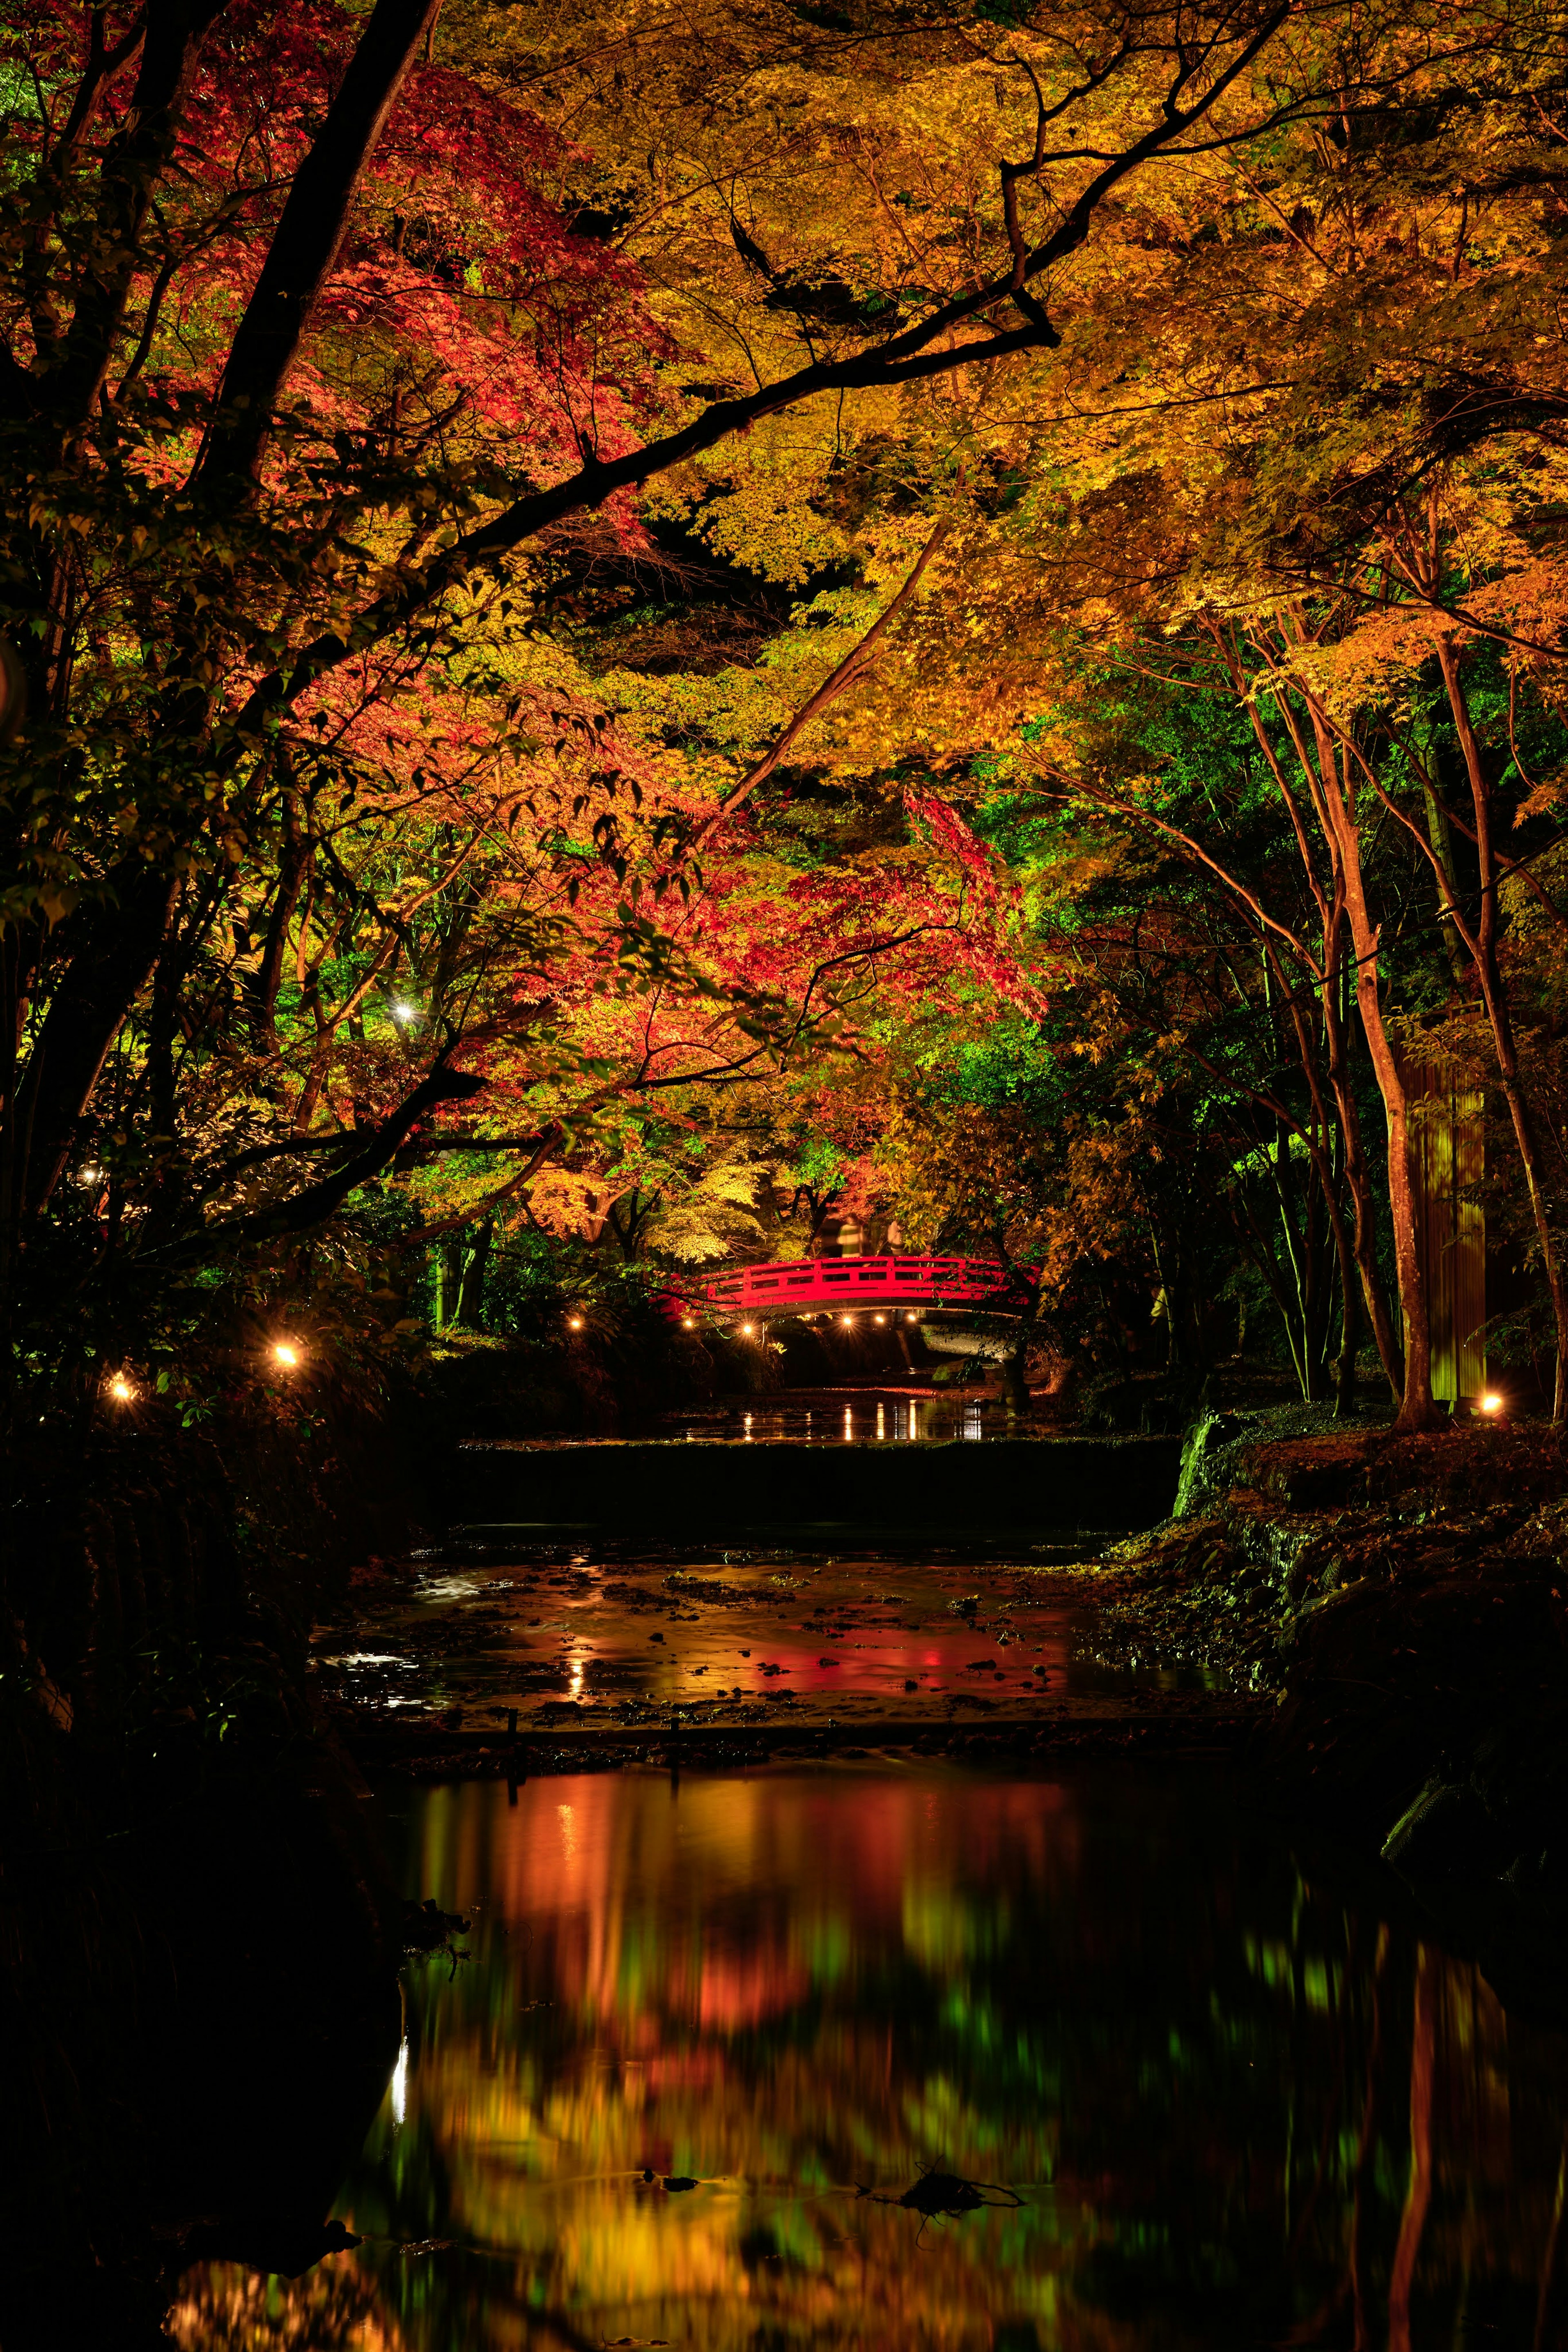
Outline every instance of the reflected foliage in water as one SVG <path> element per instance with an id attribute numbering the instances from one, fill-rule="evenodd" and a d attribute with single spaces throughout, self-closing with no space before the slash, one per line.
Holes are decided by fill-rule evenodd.
<path id="1" fill-rule="evenodd" d="M 1348 1900 L 1200 1782 L 1158 1790 L 1126 1774 L 1058 1782 L 865 1769 L 692 1781 L 605 1776 L 435 1790 L 406 1813 L 407 1886 L 473 1915 L 469 1962 L 426 1966 L 411 1988 L 406 2056 L 340 2209 L 366 2244 L 267 2301 L 235 2272 L 193 2273 L 173 2326 L 186 2347 L 388 2345 L 416 2352 L 632 2341 L 773 2352 L 795 2346 L 1155 2347 L 1265 2341 L 1322 2346 L 1558 2342 L 1555 2286 L 1568 2055 L 1559 2037 L 1507 2017 L 1478 1972 Z M 943 2218 L 899 2200 L 927 2167 L 1016 2189 L 1022 2201 Z"/>

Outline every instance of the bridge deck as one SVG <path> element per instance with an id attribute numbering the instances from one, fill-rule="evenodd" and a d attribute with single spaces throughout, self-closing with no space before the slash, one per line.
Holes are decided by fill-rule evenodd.
<path id="1" fill-rule="evenodd" d="M 674 1304 L 674 1312 L 765 1317 L 839 1309 L 930 1307 L 1005 1314 L 1023 1314 L 1033 1302 L 1032 1270 L 1008 1268 L 996 1262 L 955 1256 L 898 1255 L 772 1262 L 737 1267 L 691 1284 Z"/>

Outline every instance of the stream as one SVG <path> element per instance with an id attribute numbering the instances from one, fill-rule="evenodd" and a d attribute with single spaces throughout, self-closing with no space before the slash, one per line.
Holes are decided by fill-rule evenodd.
<path id="1" fill-rule="evenodd" d="M 1107 1766 L 1035 1774 L 874 1760 L 678 1778 L 648 1770 L 434 1786 L 381 1799 L 382 1836 L 406 1890 L 468 1920 L 455 1949 L 410 1965 L 402 2050 L 335 2210 L 362 2242 L 287 2282 L 220 2263 L 188 2272 L 168 2325 L 188 2352 L 265 2345 L 423 2352 L 665 2344 L 749 2352 L 810 2347 L 1162 2347 L 1264 2344 L 1406 2347 L 1554 2344 L 1568 2105 L 1568 2042 L 1503 2008 L 1474 1967 L 1414 1934 L 1380 1878 L 1352 1886 L 1334 1860 L 1298 1851 L 1216 1779 Z"/>
<path id="2" fill-rule="evenodd" d="M 858 1543 L 849 1524 L 830 1540 L 697 1545 L 531 1524 L 471 1528 L 405 1562 L 374 1564 L 313 1644 L 323 1706 L 389 1766 L 367 1800 L 386 1870 L 409 1901 L 448 1914 L 448 1946 L 404 1967 L 402 2042 L 333 2217 L 358 2242 L 285 2278 L 218 2260 L 185 2271 L 166 2326 L 184 2352 L 476 2352 L 677 2345 L 717 2352 L 925 2346 L 946 2352 L 1192 2352 L 1212 2347 L 1451 2347 L 1561 2345 L 1568 2305 L 1568 2038 L 1551 2022 L 1508 2011 L 1475 1965 L 1433 1940 L 1393 1874 L 1298 1839 L 1248 1803 L 1244 1776 L 1200 1760 L 1206 1710 L 1249 1702 L 1180 1657 L 1129 1655 L 1095 1614 L 1106 1536 Z M 984 1481 L 1009 1424 L 965 1401 L 888 1392 L 746 1403 L 664 1431 L 695 1479 L 759 1438 L 779 1448 L 793 1508 L 832 1448 L 870 1465 L 945 1441 L 963 1479 Z M 1127 1740 L 1154 1717 L 1178 1728 L 1162 1764 L 1134 1762 Z M 574 1500 L 632 1457 L 573 1455 Z M 762 1731 L 789 1720 L 823 1752 L 771 1751 Z M 466 1740 L 465 1778 L 440 1763 L 440 1738 Z"/>
<path id="3" fill-rule="evenodd" d="M 1082 1541 L 1036 1545 L 1028 1555 L 977 1548 L 690 1548 L 577 1541 L 520 1544 L 514 1538 L 440 1549 L 372 1586 L 341 1620 L 317 1632 L 319 1690 L 346 1724 L 426 1717 L 498 1735 L 514 1708 L 523 1733 L 634 1729 L 679 1720 L 687 1728 L 814 1724 L 873 1736 L 888 1721 L 1040 1724 L 1148 1709 L 1170 1713 L 1221 1686 L 1221 1677 L 1177 1662 L 1102 1657 L 1093 1605 L 1096 1547 Z"/>

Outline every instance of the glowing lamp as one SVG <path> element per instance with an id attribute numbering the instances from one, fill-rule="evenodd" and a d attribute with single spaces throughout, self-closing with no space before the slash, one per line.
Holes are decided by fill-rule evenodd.
<path id="1" fill-rule="evenodd" d="M 878 1313 L 874 1318 L 874 1322 L 878 1325 L 884 1325 L 887 1319 L 885 1315 Z"/>
<path id="2" fill-rule="evenodd" d="M 293 1343 L 284 1339 L 274 1343 L 270 1351 L 274 1361 L 283 1370 L 289 1370 L 297 1369 L 301 1360 L 300 1349 Z"/>
<path id="3" fill-rule="evenodd" d="M 108 1392 L 119 1403 L 126 1403 L 133 1401 L 137 1392 L 134 1385 L 124 1373 L 117 1373 L 108 1381 Z"/>
<path id="4" fill-rule="evenodd" d="M 83 1186 L 96 1185 L 102 1181 L 102 1171 L 96 1166 L 86 1166 L 78 1172 L 77 1181 Z"/>
<path id="5" fill-rule="evenodd" d="M 852 1316 L 846 1314 L 841 1317 L 841 1322 L 844 1328 L 853 1328 L 853 1319 Z"/>
<path id="6" fill-rule="evenodd" d="M 683 1328 L 689 1330 L 695 1328 L 694 1318 L 688 1317 L 682 1318 Z"/>
<path id="7" fill-rule="evenodd" d="M 580 1330 L 583 1327 L 583 1318 L 578 1315 L 568 1318 L 569 1328 L 575 1330 Z"/>
<path id="8" fill-rule="evenodd" d="M 1479 1398 L 1479 1404 L 1481 1412 L 1488 1414 L 1497 1414 L 1502 1408 L 1504 1400 L 1500 1394 L 1493 1391 L 1488 1391 Z"/>
<path id="9" fill-rule="evenodd" d="M 755 1333 L 755 1325 L 747 1322 L 740 1327 L 742 1336 L 752 1337 Z"/>

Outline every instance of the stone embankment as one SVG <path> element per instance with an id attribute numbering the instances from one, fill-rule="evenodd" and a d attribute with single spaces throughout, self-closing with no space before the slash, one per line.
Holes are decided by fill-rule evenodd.
<path id="1" fill-rule="evenodd" d="M 1218 1668 L 1264 1699 L 1248 1764 L 1290 1806 L 1391 1862 L 1442 1927 L 1544 1994 L 1558 1974 L 1559 1935 L 1568 1921 L 1568 1465 L 1558 1440 L 1542 1427 L 1475 1428 L 1400 1440 L 1385 1430 L 1280 1436 L 1261 1416 L 1212 1416 L 1188 1435 L 1176 1517 L 1114 1555 L 1121 1580 L 1103 1596 L 1108 1622 L 1128 1645 Z"/>

